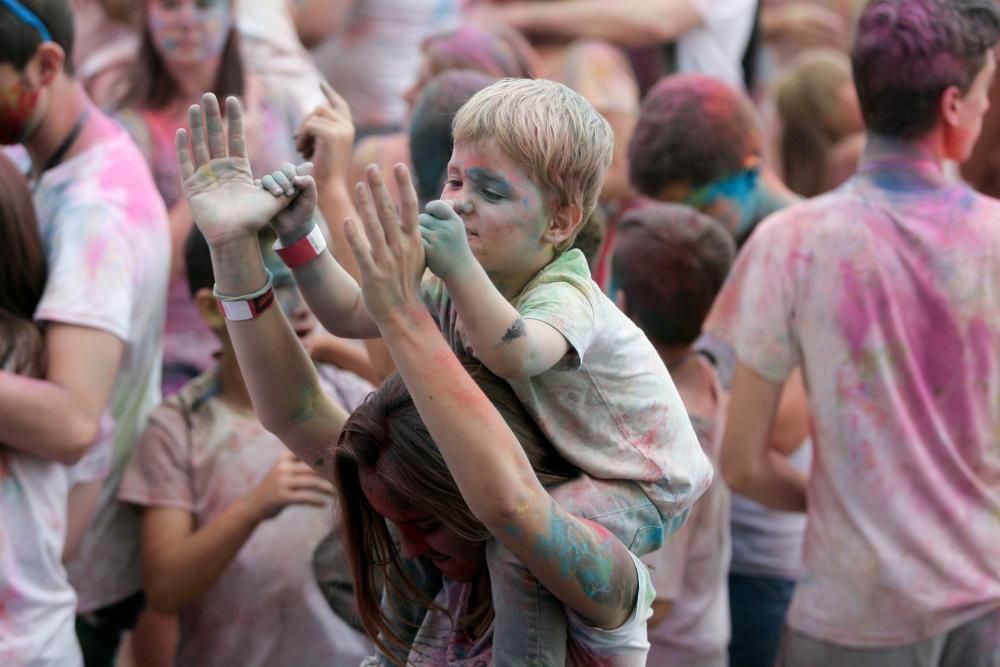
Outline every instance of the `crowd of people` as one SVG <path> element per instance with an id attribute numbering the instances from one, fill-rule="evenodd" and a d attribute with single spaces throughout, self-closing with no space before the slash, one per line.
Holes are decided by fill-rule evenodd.
<path id="1" fill-rule="evenodd" d="M 1000 667 L 1000 213 L 997 55 L 1000 51 L 1000 2 L 972 0 L 0 0 L 0 665 L 15 667 L 333 666 Z"/>

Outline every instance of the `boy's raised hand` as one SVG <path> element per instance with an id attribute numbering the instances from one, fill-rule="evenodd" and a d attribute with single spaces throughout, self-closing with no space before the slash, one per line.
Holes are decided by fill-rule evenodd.
<path id="1" fill-rule="evenodd" d="M 401 199 L 398 212 L 393 203 L 377 166 L 371 164 L 366 171 L 366 182 L 358 183 L 355 190 L 357 208 L 362 222 L 361 228 L 349 219 L 345 224 L 346 238 L 359 265 L 362 294 L 368 312 L 376 323 L 380 325 L 395 313 L 422 306 L 419 291 L 421 278 L 426 266 L 424 250 L 418 223 L 418 202 L 409 171 L 404 164 L 396 164 L 394 174 Z"/>
<path id="2" fill-rule="evenodd" d="M 254 235 L 292 200 L 286 196 L 275 197 L 254 184 L 246 151 L 246 140 L 241 106 L 235 97 L 229 97 L 226 101 L 228 132 L 224 126 L 217 98 L 210 92 L 202 97 L 201 105 L 194 105 L 189 109 L 190 149 L 188 145 L 189 132 L 182 128 L 176 132 L 176 145 L 183 191 L 189 203 L 194 221 L 205 236 L 210 246 L 249 235 Z"/>
<path id="3" fill-rule="evenodd" d="M 311 174 L 313 164 L 308 162 L 297 167 L 290 163 L 284 164 L 281 169 L 275 171 L 256 182 L 266 191 L 276 198 L 292 198 L 292 202 L 271 220 L 271 225 L 284 245 L 288 245 L 306 236 L 312 229 L 315 222 L 315 213 L 318 199 L 317 184 Z"/>
<path id="4" fill-rule="evenodd" d="M 424 246 L 428 268 L 436 275 L 445 280 L 461 273 L 477 261 L 469 246 L 464 222 L 450 202 L 439 200 L 428 203 L 423 214 L 418 217 L 420 233 Z"/>

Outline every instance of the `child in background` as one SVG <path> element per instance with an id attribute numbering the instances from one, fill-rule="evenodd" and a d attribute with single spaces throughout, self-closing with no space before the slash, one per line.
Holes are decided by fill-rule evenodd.
<path id="1" fill-rule="evenodd" d="M 422 283 L 423 299 L 456 353 L 474 356 L 506 380 L 562 456 L 595 477 L 602 493 L 585 493 L 572 481 L 553 493 L 566 510 L 593 517 L 605 508 L 603 524 L 637 555 L 659 548 L 664 534 L 678 529 L 695 499 L 709 486 L 712 473 L 672 381 L 654 348 L 638 328 L 607 299 L 592 279 L 583 253 L 568 249 L 596 203 L 612 151 L 612 133 L 606 121 L 580 96 L 561 84 L 539 80 L 504 80 L 479 92 L 459 111 L 454 123 L 454 149 L 442 200 L 431 202 L 419 219 L 431 276 Z M 495 658 L 516 665 L 560 660 L 550 651 L 565 651 L 565 616 L 550 597 L 510 554 L 498 547 L 488 555 L 496 613 Z M 321 321 L 337 335 L 357 338 L 379 334 L 364 306 L 356 282 L 324 251 L 308 251 L 312 220 L 310 211 L 278 227 L 283 246 L 297 246 L 296 279 Z M 393 206 L 377 168 L 369 168 L 368 183 L 356 189 L 361 211 L 391 210 Z M 292 169 L 264 177 L 261 184 L 275 196 L 293 195 L 304 182 Z M 417 200 L 405 167 L 397 166 L 396 177 L 402 197 Z M 514 636 L 525 625 L 537 629 L 534 639 Z"/>
<path id="2" fill-rule="evenodd" d="M 58 664 L 73 667 L 84 664 L 74 630 L 76 597 L 62 562 L 67 525 L 67 505 L 72 482 L 68 468 L 35 452 L 16 450 L 0 441 L 0 607 L 4 612 L 0 622 L 0 664 L 27 667 Z M 0 265 L 0 374 L 16 374 L 44 378 L 45 348 L 41 331 L 32 319 L 46 284 L 46 262 L 28 184 L 16 168 L 0 151 L 0 246 L 6 255 Z"/>
<path id="3" fill-rule="evenodd" d="M 619 305 L 648 336 L 669 370 L 689 414 L 704 451 L 715 467 L 719 466 L 726 400 L 718 373 L 708 357 L 696 351 L 694 345 L 701 332 L 702 324 L 737 252 L 732 237 L 719 222 L 688 207 L 656 203 L 631 212 L 620 222 L 618 241 L 613 258 L 613 269 Z M 642 557 L 651 570 L 656 593 L 648 635 L 651 646 L 648 664 L 693 667 L 726 667 L 730 628 L 726 577 L 730 558 L 729 491 L 718 477 L 693 508 L 686 524 L 657 551 Z"/>
<path id="4" fill-rule="evenodd" d="M 144 581 L 149 604 L 159 612 L 179 615 L 181 633 L 176 665 L 356 665 L 370 650 L 369 643 L 330 610 L 314 579 L 310 555 L 332 526 L 331 485 L 285 450 L 281 442 L 258 422 L 211 288 L 214 282 L 208 246 L 195 228 L 185 246 L 186 269 L 191 291 L 204 320 L 220 338 L 222 354 L 216 367 L 192 381 L 157 409 L 137 446 L 120 488 L 120 499 L 141 508 Z M 274 261 L 276 296 L 301 339 L 311 335 L 316 322 L 302 302 L 287 270 Z M 365 383 L 340 381 L 328 393 L 348 410 L 358 406 L 371 387 Z"/>

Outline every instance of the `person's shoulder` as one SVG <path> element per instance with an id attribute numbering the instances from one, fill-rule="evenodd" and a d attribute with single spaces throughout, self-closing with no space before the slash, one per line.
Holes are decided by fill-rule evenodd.
<path id="1" fill-rule="evenodd" d="M 857 200 L 849 186 L 843 186 L 835 190 L 812 198 L 796 201 L 764 218 L 753 231 L 748 240 L 748 244 L 765 245 L 772 248 L 792 240 L 806 240 L 812 236 L 821 235 L 828 227 L 835 230 L 846 227 L 842 224 L 845 220 L 854 219 L 858 216 Z"/>

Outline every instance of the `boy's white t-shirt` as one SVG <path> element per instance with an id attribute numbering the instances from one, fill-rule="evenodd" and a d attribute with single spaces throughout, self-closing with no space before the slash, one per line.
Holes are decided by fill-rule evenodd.
<path id="1" fill-rule="evenodd" d="M 161 345 L 170 254 L 170 241 L 167 212 L 143 157 L 124 131 L 114 128 L 103 141 L 43 173 L 34 186 L 34 201 L 49 270 L 45 291 L 35 314 L 35 320 L 95 328 L 112 334 L 125 343 L 120 366 L 109 399 L 102 436 L 76 468 L 110 468 L 94 516 L 75 557 L 67 567 L 78 596 L 81 614 L 127 598 L 141 588 L 137 522 L 132 511 L 115 501 L 118 482 L 132 446 L 152 409 L 160 402 Z"/>
<path id="2" fill-rule="evenodd" d="M 695 72 L 715 77 L 738 89 L 745 89 L 742 62 L 754 25 L 757 0 L 689 0 L 703 19 L 703 25 L 679 37 L 676 42 L 677 70 L 682 73 Z"/>
<path id="3" fill-rule="evenodd" d="M 512 302 L 523 318 L 542 321 L 560 332 L 570 344 L 569 354 L 552 368 L 530 379 L 508 381 L 522 404 L 562 456 L 594 478 L 636 481 L 666 520 L 680 519 L 710 484 L 713 474 L 712 467 L 702 450 L 683 403 L 661 359 L 642 331 L 610 301 L 592 279 L 584 255 L 575 248 L 563 253 L 542 269 Z M 439 278 L 430 275 L 421 287 L 424 300 L 452 348 L 463 356 L 477 356 L 467 340 L 458 313 Z"/>

